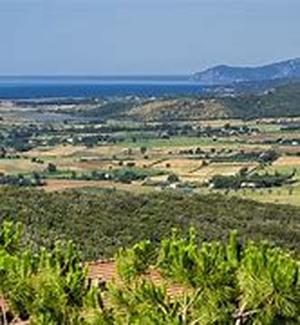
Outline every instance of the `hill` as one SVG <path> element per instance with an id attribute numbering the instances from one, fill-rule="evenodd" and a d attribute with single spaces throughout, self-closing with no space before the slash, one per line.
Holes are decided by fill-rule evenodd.
<path id="1" fill-rule="evenodd" d="M 277 87 L 261 94 L 251 95 L 243 95 L 232 97 L 223 98 L 221 101 L 225 107 L 230 108 L 230 117 L 247 118 L 281 117 L 282 116 L 289 117 L 300 116 L 300 82 L 296 83 L 291 83 Z"/>
<path id="2" fill-rule="evenodd" d="M 0 206 L 0 223 L 4 220 L 21 221 L 26 227 L 26 240 L 32 239 L 36 244 L 50 247 L 55 239 L 72 239 L 84 253 L 86 259 L 95 259 L 112 256 L 119 247 L 126 247 L 146 238 L 158 243 L 162 237 L 166 237 L 174 226 L 186 233 L 191 225 L 195 227 L 201 239 L 224 239 L 230 230 L 237 229 L 242 238 L 265 239 L 285 247 L 294 248 L 300 253 L 300 209 L 296 207 L 280 205 L 265 204 L 219 195 L 191 195 L 163 192 L 144 195 L 137 195 L 120 192 L 104 192 L 98 195 L 91 195 L 74 193 L 45 193 L 41 191 L 23 190 L 12 188 L 0 188 L 1 199 Z"/>
<path id="3" fill-rule="evenodd" d="M 158 99 L 155 101 L 142 104 L 134 107 L 123 113 L 123 116 L 143 121 L 158 121 L 165 122 L 179 120 L 195 120 L 208 119 L 231 118 L 240 118 L 244 119 L 274 117 L 292 117 L 300 115 L 300 82 L 290 82 L 286 84 L 271 88 L 267 91 L 254 93 L 248 93 L 225 96 L 215 95 L 199 97 L 192 97 L 168 99 Z"/>
<path id="4" fill-rule="evenodd" d="M 128 117 L 142 121 L 159 121 L 164 122 L 180 120 L 194 120 L 216 118 L 226 118 L 230 116 L 230 113 L 222 102 L 214 99 L 184 98 L 178 98 L 174 99 L 159 99 L 155 101 L 146 103 L 133 108 L 126 113 L 127 117 Z"/>
<path id="5" fill-rule="evenodd" d="M 224 65 L 220 65 L 194 74 L 193 79 L 203 85 L 229 85 L 234 83 L 245 82 L 254 82 L 266 80 L 286 79 L 295 79 L 300 78 L 300 57 L 295 59 L 289 60 L 271 64 L 257 67 L 237 67 Z"/>

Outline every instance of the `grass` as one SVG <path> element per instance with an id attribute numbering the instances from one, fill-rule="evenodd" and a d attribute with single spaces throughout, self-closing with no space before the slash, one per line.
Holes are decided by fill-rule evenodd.
<path id="1" fill-rule="evenodd" d="M 178 174 L 178 175 L 187 174 L 191 174 L 193 170 L 200 168 L 202 164 L 202 160 L 196 160 L 184 158 L 176 158 L 172 159 L 173 158 L 165 160 L 162 162 L 160 162 L 154 166 L 155 168 L 164 169 L 165 169 L 170 172 L 171 171 Z"/>
<path id="2" fill-rule="evenodd" d="M 218 141 L 215 141 L 211 138 L 187 137 L 182 136 L 178 137 L 173 137 L 169 139 L 155 139 L 143 140 L 134 142 L 130 141 L 131 142 L 122 142 L 122 146 L 133 148 L 145 146 L 149 148 L 166 147 L 173 147 L 196 146 L 218 146 L 223 145 L 230 146 L 232 145 L 237 146 L 233 142 L 226 140 L 222 139 Z"/>
<path id="3" fill-rule="evenodd" d="M 273 166 L 277 168 L 284 167 L 286 167 L 291 168 L 291 167 L 295 168 L 300 167 L 300 157 L 296 156 L 283 156 L 285 157 L 281 157 L 276 161 L 274 162 Z"/>
<path id="4" fill-rule="evenodd" d="M 229 191 L 229 195 L 233 196 L 237 196 L 241 198 L 254 200 L 259 202 L 266 203 L 287 204 L 300 206 L 300 157 L 282 157 L 271 166 L 267 166 L 260 172 L 265 173 L 265 172 L 274 173 L 276 171 L 283 174 L 288 174 L 292 173 L 295 168 L 296 170 L 295 178 L 295 183 L 278 188 L 262 189 L 242 189 L 235 191 Z M 205 188 L 204 192 L 209 192 Z M 225 191 L 220 191 L 218 192 L 225 193 Z"/>
<path id="5" fill-rule="evenodd" d="M 46 185 L 42 188 L 47 192 L 59 192 L 69 190 L 79 190 L 84 193 L 91 192 L 103 191 L 104 189 L 109 190 L 119 190 L 127 192 L 131 192 L 137 194 L 151 192 L 153 189 L 149 187 L 143 186 L 142 187 L 141 182 L 133 182 L 130 184 L 126 184 L 118 182 L 108 181 L 88 181 L 82 180 L 48 179 Z"/>
<path id="6" fill-rule="evenodd" d="M 135 182 L 131 184 L 123 184 L 112 182 L 62 180 L 60 178 L 70 175 L 71 170 L 81 173 L 97 170 L 105 170 L 126 167 L 128 162 L 134 162 L 136 167 L 147 169 L 151 168 L 164 170 L 168 173 L 176 173 L 182 181 L 202 183 L 215 175 L 229 175 L 236 174 L 243 167 L 253 168 L 256 164 L 248 163 L 212 163 L 207 166 L 202 167 L 202 160 L 190 159 L 178 153 L 180 150 L 200 147 L 206 151 L 214 148 L 218 151 L 223 148 L 235 150 L 270 150 L 271 145 L 245 143 L 241 144 L 238 140 L 247 142 L 247 138 L 242 137 L 220 138 L 215 142 L 213 138 L 205 137 L 196 137 L 178 136 L 167 139 L 160 138 L 145 140 L 127 141 L 117 144 L 100 145 L 90 148 L 83 146 L 61 145 L 45 148 L 37 148 L 24 154 L 29 159 L 8 160 L 10 159 L 0 159 L 0 171 L 9 174 L 23 174 L 44 171 L 50 161 L 58 166 L 58 173 L 54 173 L 45 189 L 47 191 L 59 191 L 73 189 L 79 189 L 87 191 L 98 191 L 103 188 L 115 190 L 115 188 L 136 193 L 141 193 L 154 190 L 155 188 L 142 186 L 140 182 Z M 244 190 L 229 194 L 262 202 L 284 203 L 300 205 L 300 187 L 297 182 L 290 191 L 290 187 L 284 187 L 280 189 L 264 190 Z M 287 174 L 297 168 L 296 179 L 300 182 L 300 157 L 294 156 L 282 156 L 271 166 L 266 167 L 265 171 L 272 173 L 276 171 Z M 258 135 L 262 137 L 270 134 L 278 136 L 285 133 L 279 131 L 280 125 L 263 123 L 256 126 L 264 133 Z M 31 161 L 32 156 L 44 160 L 44 164 L 38 164 Z M 225 125 L 226 120 L 206 122 L 212 124 Z M 164 180 L 167 176 L 156 176 L 153 180 Z M 146 154 L 141 154 L 140 147 L 147 147 Z M 287 151 L 288 147 L 277 147 L 277 149 Z M 231 121 L 232 125 L 241 121 Z M 119 167 L 120 161 L 123 161 L 123 166 Z M 137 127 L 134 123 L 131 127 Z"/>
<path id="7" fill-rule="evenodd" d="M 245 190 L 240 190 L 232 194 L 242 198 L 249 199 L 265 203 L 287 204 L 300 206 L 300 185 L 287 187 L 287 186 L 279 188 L 265 189 L 259 189 L 253 190 L 249 189 Z"/>
<path id="8" fill-rule="evenodd" d="M 39 164 L 31 162 L 31 160 L 29 159 L 0 159 L 0 172 L 6 174 L 22 174 L 35 171 L 41 171 L 45 169 L 46 165 Z"/>
<path id="9" fill-rule="evenodd" d="M 64 145 L 59 145 L 54 147 L 40 148 L 34 149 L 26 153 L 26 156 L 31 157 L 48 157 L 52 158 L 59 157 L 63 157 L 72 155 L 76 154 L 79 150 L 83 150 L 86 148 L 83 146 L 73 146 L 69 145 L 63 146 Z"/>

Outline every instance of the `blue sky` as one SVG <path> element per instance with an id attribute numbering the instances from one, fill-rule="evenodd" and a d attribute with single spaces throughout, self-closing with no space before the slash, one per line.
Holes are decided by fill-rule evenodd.
<path id="1" fill-rule="evenodd" d="M 300 56 L 300 0 L 0 0 L 0 75 L 75 75 L 182 74 L 191 73 L 216 64 L 255 65 Z"/>

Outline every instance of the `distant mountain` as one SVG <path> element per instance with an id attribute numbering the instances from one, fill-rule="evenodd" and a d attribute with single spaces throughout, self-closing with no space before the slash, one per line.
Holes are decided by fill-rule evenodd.
<path id="1" fill-rule="evenodd" d="M 203 85 L 207 86 L 222 85 L 231 85 L 235 83 L 246 82 L 258 82 L 270 80 L 285 79 L 300 79 L 300 58 L 284 61 L 277 63 L 266 65 L 258 67 L 236 67 L 224 65 L 217 66 L 206 70 L 202 72 L 195 73 L 192 78 L 196 81 Z"/>

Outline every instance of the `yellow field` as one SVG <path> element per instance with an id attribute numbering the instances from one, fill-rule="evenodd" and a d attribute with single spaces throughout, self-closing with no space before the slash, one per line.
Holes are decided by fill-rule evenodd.
<path id="1" fill-rule="evenodd" d="M 202 178 L 207 180 L 216 175 L 222 175 L 227 176 L 234 175 L 239 172 L 242 168 L 246 168 L 251 169 L 255 168 L 258 165 L 254 163 L 213 163 L 206 166 L 205 166 L 200 169 L 194 173 L 193 174 L 193 175 L 202 177 Z"/>
<path id="2" fill-rule="evenodd" d="M 176 158 L 172 159 L 168 159 L 153 166 L 155 168 L 168 170 L 178 174 L 179 175 L 183 175 L 192 173 L 195 170 L 201 167 L 202 165 L 202 161 L 200 160 L 196 160 L 184 158 Z"/>
<path id="3" fill-rule="evenodd" d="M 92 148 L 88 148 L 84 146 L 60 145 L 52 148 L 44 149 L 36 149 L 26 152 L 26 156 L 31 157 L 42 157 L 40 158 L 49 157 L 55 157 L 86 156 L 111 156 L 117 154 L 122 154 L 127 150 L 116 145 L 111 145 L 99 146 Z"/>
<path id="4" fill-rule="evenodd" d="M 126 191 L 135 192 L 135 193 L 148 192 L 151 188 L 141 185 L 141 183 L 137 182 L 129 184 L 118 183 L 114 182 L 106 181 L 100 181 L 68 180 L 47 180 L 47 184 L 41 188 L 47 192 L 63 191 L 69 189 L 92 188 L 115 189 Z"/>
<path id="5" fill-rule="evenodd" d="M 282 204 L 287 204 L 296 205 L 300 206 L 300 185 L 290 187 L 274 188 L 270 189 L 272 190 L 266 189 L 258 189 L 254 191 L 252 190 L 240 190 L 232 195 L 237 195 L 243 198 L 255 200 L 260 202 L 264 202 Z"/>
<path id="6" fill-rule="evenodd" d="M 294 156 L 283 156 L 285 157 L 281 157 L 273 163 L 273 166 L 299 166 L 300 168 L 300 157 Z"/>
<path id="7" fill-rule="evenodd" d="M 11 174 L 24 173 L 36 171 L 40 171 L 45 169 L 45 165 L 40 164 L 31 162 L 31 160 L 29 159 L 0 159 L 0 172 L 6 174 Z"/>
<path id="8" fill-rule="evenodd" d="M 97 146 L 90 148 L 83 146 L 61 145 L 50 148 L 38 148 L 22 154 L 29 159 L 0 159 L 0 172 L 7 174 L 29 173 L 35 171 L 40 172 L 47 169 L 48 161 L 56 165 L 59 172 L 74 171 L 81 173 L 89 173 L 94 170 L 104 170 L 126 168 L 129 164 L 134 167 L 166 171 L 165 175 L 150 177 L 152 181 L 162 182 L 167 180 L 169 174 L 177 174 L 181 182 L 203 184 L 216 175 L 228 176 L 237 174 L 243 168 L 253 169 L 257 167 L 258 163 L 210 163 L 204 166 L 202 160 L 188 158 L 180 151 L 193 149 L 194 152 L 197 146 L 209 153 L 213 147 L 217 155 L 225 149 L 231 149 L 235 152 L 245 151 L 267 150 L 273 147 L 271 145 L 255 144 L 243 144 L 233 141 L 227 143 L 222 140 L 215 142 L 208 139 L 202 139 L 182 137 L 170 140 L 158 139 L 146 144 L 147 150 L 145 154 L 141 154 L 141 143 L 125 143 Z M 229 195 L 235 195 L 263 202 L 283 203 L 300 205 L 300 157 L 283 155 L 270 166 L 265 166 L 261 172 L 273 173 L 276 171 L 287 175 L 296 169 L 294 178 L 297 182 L 292 186 L 287 186 L 277 189 L 247 189 L 234 192 L 230 191 Z M 108 181 L 98 181 L 47 179 L 47 185 L 42 188 L 46 191 L 61 191 L 69 189 L 90 188 L 96 188 L 117 189 L 139 193 L 152 191 L 157 189 L 151 186 L 142 186 L 142 182 L 134 182 L 130 184 L 126 184 Z M 291 146 L 277 146 L 276 149 L 283 153 L 299 152 L 299 148 Z M 219 120 L 210 122 L 211 126 L 220 126 L 226 122 L 239 125 L 241 121 L 229 121 Z M 30 160 L 34 157 L 45 160 L 44 164 L 35 163 Z M 195 191 L 200 192 L 210 192 L 207 188 L 198 187 Z M 257 134 L 258 141 L 261 134 Z"/>
<path id="9" fill-rule="evenodd" d="M 31 157 L 42 157 L 40 158 L 49 157 L 64 157 L 73 155 L 80 151 L 85 149 L 85 147 L 83 146 L 70 146 L 72 145 L 64 146 L 60 145 L 49 149 L 36 149 L 26 152 L 26 156 Z"/>
<path id="10" fill-rule="evenodd" d="M 127 160 L 123 162 L 123 167 L 125 167 L 128 165 L 126 164 L 134 163 L 135 165 L 135 167 L 142 168 L 149 168 L 156 167 L 157 162 L 161 161 L 160 160 L 154 159 L 146 159 L 140 158 L 142 159 L 130 160 L 127 161 Z"/>
<path id="11" fill-rule="evenodd" d="M 59 169 L 63 169 L 77 171 L 90 171 L 94 170 L 101 169 L 107 170 L 113 168 L 119 168 L 117 162 L 113 161 L 106 161 L 96 160 L 86 161 L 72 160 L 69 160 L 65 161 L 59 161 L 57 165 Z"/>

